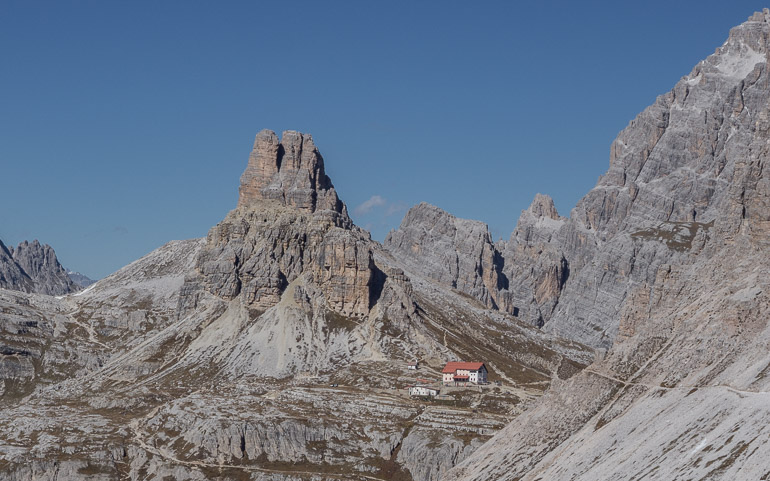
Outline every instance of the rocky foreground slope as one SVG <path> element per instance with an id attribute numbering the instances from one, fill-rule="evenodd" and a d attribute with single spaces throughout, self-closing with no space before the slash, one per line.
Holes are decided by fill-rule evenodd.
<path id="1" fill-rule="evenodd" d="M 770 418 L 770 328 L 770 181 L 766 167 L 770 145 L 770 79 L 767 61 L 770 50 L 770 11 L 764 10 L 731 31 L 727 41 L 630 124 L 613 143 L 610 170 L 571 214 L 568 231 L 588 240 L 584 254 L 566 256 L 579 272 L 566 285 L 550 322 L 559 333 L 582 332 L 577 337 L 588 341 L 606 336 L 614 341 L 606 357 L 564 383 L 556 383 L 539 405 L 513 422 L 447 476 L 449 480 L 634 479 L 769 479 L 770 471 L 767 425 Z M 602 328 L 593 336 L 582 325 Z M 601 309 L 600 300 L 615 301 Z M 612 322 L 594 323 L 604 316 Z"/>
<path id="2" fill-rule="evenodd" d="M 309 135 L 288 131 L 279 139 L 272 131 L 260 131 L 241 181 L 238 206 L 203 239 L 172 242 L 79 293 L 58 298 L 0 290 L 0 377 L 3 381 L 0 418 L 0 479 L 156 479 L 287 480 L 310 479 L 436 480 L 534 402 L 554 379 L 568 380 L 594 359 L 594 351 L 579 344 L 556 338 L 414 271 L 371 239 L 368 233 L 354 226 L 325 171 L 322 158 Z M 424 378 L 435 383 L 446 360 L 483 359 L 499 386 L 443 389 L 443 400 L 411 399 L 404 388 Z M 422 363 L 419 372 L 405 369 L 415 359 Z"/>

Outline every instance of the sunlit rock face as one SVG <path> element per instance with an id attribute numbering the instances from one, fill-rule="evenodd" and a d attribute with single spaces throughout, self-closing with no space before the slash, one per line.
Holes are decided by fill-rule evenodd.
<path id="1" fill-rule="evenodd" d="M 500 305 L 498 294 L 505 282 L 501 275 L 502 260 L 491 239 L 487 225 L 482 222 L 458 218 L 430 204 L 421 203 L 409 210 L 398 229 L 389 233 L 384 242 L 384 247 L 424 275 L 476 298 L 488 307 L 507 310 L 505 305 Z"/>
<path id="2" fill-rule="evenodd" d="M 280 140 L 273 131 L 263 130 L 257 134 L 247 167 L 241 178 L 238 207 L 209 232 L 206 246 L 199 257 L 198 268 L 209 291 L 228 300 L 239 296 L 251 307 L 263 311 L 277 304 L 288 285 L 305 274 L 323 290 L 329 308 L 344 315 L 362 316 L 368 313 L 373 295 L 372 290 L 377 272 L 374 263 L 368 234 L 353 226 L 344 203 L 340 201 L 329 178 L 325 175 L 323 159 L 310 135 L 286 130 Z"/>
<path id="3" fill-rule="evenodd" d="M 262 130 L 257 134 L 247 167 L 241 177 L 238 207 L 252 206 L 263 200 L 276 200 L 279 204 L 310 213 L 327 210 L 339 214 L 341 225 L 350 226 L 351 222 L 348 217 L 346 207 L 339 199 L 330 179 L 325 173 L 323 158 L 314 144 L 312 136 L 294 131 L 284 131 L 281 140 L 270 130 Z"/>
<path id="4" fill-rule="evenodd" d="M 761 430 L 768 422 L 770 319 L 770 177 L 766 167 L 770 146 L 770 74 L 766 65 L 770 44 L 770 12 L 766 9 L 732 30 L 726 42 L 635 119 L 612 144 L 610 169 L 575 209 L 557 237 L 575 275 L 571 275 L 547 328 L 609 347 L 608 355 L 565 383 L 554 387 L 540 405 L 515 421 L 446 477 L 451 480 L 617 479 L 760 479 L 767 476 L 769 450 Z M 579 236 L 588 240 L 588 248 L 577 249 Z M 598 331 L 593 337 L 582 325 Z"/>

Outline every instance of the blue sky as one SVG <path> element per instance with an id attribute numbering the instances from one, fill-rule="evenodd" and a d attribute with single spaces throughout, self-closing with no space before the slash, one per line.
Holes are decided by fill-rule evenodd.
<path id="1" fill-rule="evenodd" d="M 399 223 L 408 207 L 425 200 L 458 216 L 486 221 L 495 238 L 509 236 L 519 215 L 537 192 L 550 193 L 564 216 L 607 168 L 610 142 L 632 118 L 725 41 L 730 30 L 764 5 L 745 1 L 639 2 L 172 2 L 48 2 L 4 0 L 0 5 L 0 163 L 0 238 L 8 245 L 35 238 L 52 245 L 64 265 L 98 279 L 170 240 L 203 236 L 236 205 L 238 182 L 257 131 L 291 129 L 312 133 L 334 184 L 357 222 L 380 240 Z"/>

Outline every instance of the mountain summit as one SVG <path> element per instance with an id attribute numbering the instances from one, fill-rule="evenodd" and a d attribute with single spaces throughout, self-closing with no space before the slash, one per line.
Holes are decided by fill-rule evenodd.
<path id="1" fill-rule="evenodd" d="M 273 200 L 285 206 L 293 207 L 301 211 L 310 213 L 326 210 L 337 212 L 346 224 L 350 223 L 345 205 L 339 199 L 330 179 L 325 173 L 323 159 L 314 143 L 311 135 L 292 131 L 285 131 L 279 141 L 274 131 L 264 129 L 257 134 L 247 167 L 242 176 L 239 191 L 238 207 L 247 207 L 263 200 Z"/>
<path id="2" fill-rule="evenodd" d="M 265 310 L 277 304 L 286 288 L 295 280 L 308 281 L 324 289 L 330 308 L 344 315 L 366 316 L 376 299 L 376 272 L 369 235 L 353 225 L 329 178 L 325 173 L 323 160 L 310 135 L 286 130 L 280 142 L 273 131 L 263 130 L 257 135 L 248 164 L 241 178 L 237 208 L 209 232 L 206 245 L 199 258 L 198 269 L 208 290 L 229 300 L 239 296 L 253 309 Z"/>

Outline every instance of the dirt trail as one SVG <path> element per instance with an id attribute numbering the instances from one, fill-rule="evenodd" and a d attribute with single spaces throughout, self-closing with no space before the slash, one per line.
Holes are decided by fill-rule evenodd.
<path id="1" fill-rule="evenodd" d="M 651 389 L 675 390 L 710 389 L 723 389 L 737 394 L 758 395 L 765 395 L 770 394 L 768 391 L 750 391 L 738 389 L 728 385 L 708 385 L 702 386 L 690 385 L 664 386 L 653 384 L 643 383 L 631 381 L 627 381 L 587 368 L 584 371 L 627 386 L 642 386 Z M 639 376 L 635 376 L 630 379 L 638 377 Z"/>

